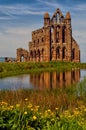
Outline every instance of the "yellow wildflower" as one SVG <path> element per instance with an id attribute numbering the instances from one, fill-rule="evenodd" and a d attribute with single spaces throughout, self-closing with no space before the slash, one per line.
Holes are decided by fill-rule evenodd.
<path id="1" fill-rule="evenodd" d="M 28 98 L 25 98 L 25 101 L 28 101 Z"/>
<path id="2" fill-rule="evenodd" d="M 24 115 L 27 115 L 27 111 L 26 112 L 25 110 Z"/>
<path id="3" fill-rule="evenodd" d="M 8 103 L 4 101 L 3 102 L 2 100 L 1 105 L 8 105 Z"/>
<path id="4" fill-rule="evenodd" d="M 51 112 L 50 108 L 49 110 L 48 108 L 47 112 Z"/>
<path id="5" fill-rule="evenodd" d="M 33 116 L 33 120 L 36 120 L 38 118 L 35 116 Z"/>
<path id="6" fill-rule="evenodd" d="M 55 110 L 58 110 L 58 108 L 55 108 Z"/>
<path id="7" fill-rule="evenodd" d="M 14 107 L 13 106 L 9 106 L 8 109 L 8 110 L 12 110 Z"/>
<path id="8" fill-rule="evenodd" d="M 31 111 L 33 111 L 33 108 L 31 108 Z"/>
<path id="9" fill-rule="evenodd" d="M 17 109 L 19 106 L 20 108 L 20 104 L 16 104 Z"/>
<path id="10" fill-rule="evenodd" d="M 26 107 L 31 108 L 32 108 L 32 104 L 30 102 L 28 106 Z"/>
<path id="11" fill-rule="evenodd" d="M 38 108 L 36 108 L 33 110 L 37 112 L 38 110 Z"/>
<path id="12" fill-rule="evenodd" d="M 9 107 L 12 109 L 15 107 L 11 106 Z"/>
<path id="13" fill-rule="evenodd" d="M 84 110 L 86 113 L 86 108 Z"/>
<path id="14" fill-rule="evenodd" d="M 34 107 L 39 108 L 41 106 L 36 106 Z"/>
<path id="15" fill-rule="evenodd" d="M 74 111 L 74 115 L 79 115 L 80 114 L 79 111 Z"/>

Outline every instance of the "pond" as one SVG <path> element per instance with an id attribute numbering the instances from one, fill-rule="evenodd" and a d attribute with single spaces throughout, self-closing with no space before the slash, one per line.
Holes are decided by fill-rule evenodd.
<path id="1" fill-rule="evenodd" d="M 85 70 L 81 70 L 77 69 L 75 70 L 63 72 L 44 72 L 37 74 L 29 74 L 25 75 L 27 74 L 17 76 L 9 77 L 4 78 L 0 79 L 0 90 L 7 89 L 11 90 L 15 90 L 21 88 L 36 89 L 53 89 L 51 88 L 55 89 L 59 87 L 61 88 L 67 86 L 72 85 L 70 84 L 81 82 L 79 81 L 83 80 L 86 75 L 86 71 Z"/>

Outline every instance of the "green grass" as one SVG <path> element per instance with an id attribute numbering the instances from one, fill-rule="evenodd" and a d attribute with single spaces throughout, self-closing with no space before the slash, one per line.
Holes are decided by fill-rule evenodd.
<path id="1" fill-rule="evenodd" d="M 30 90 L 26 89 L 12 90 L 1 90 L 0 93 L 0 129 L 3 130 L 48 130 L 86 130 L 86 79 L 83 79 L 85 80 L 81 82 L 77 85 L 78 84 L 73 84 L 70 86 L 50 90 Z"/>
<path id="2" fill-rule="evenodd" d="M 25 100 L 23 99 L 28 98 L 29 102 L 30 102 L 34 105 L 39 105 L 42 111 L 43 111 L 48 108 L 52 110 L 54 110 L 56 106 L 57 107 L 61 110 L 63 111 L 63 110 L 71 108 L 70 109 L 77 107 L 79 107 L 80 103 L 85 104 L 86 104 L 86 79 L 83 79 L 85 80 L 77 84 L 73 84 L 69 86 L 65 87 L 67 86 L 61 88 L 57 87 L 56 89 L 52 89 L 48 90 L 50 89 L 38 90 L 23 89 L 13 90 L 1 90 L 0 93 L 0 101 L 4 101 L 10 103 L 8 104 L 14 105 L 20 103 L 22 108 L 25 106 Z"/>
<path id="3" fill-rule="evenodd" d="M 22 63 L 0 63 L 0 78 L 8 76 L 18 75 L 22 74 L 33 73 L 39 73 L 45 71 L 64 71 L 71 70 L 73 68 L 77 68 L 86 69 L 86 63 L 81 63 L 65 62 L 40 62 L 34 63 L 24 62 Z"/>
<path id="4" fill-rule="evenodd" d="M 86 118 L 85 113 L 86 115 L 85 107 L 83 106 L 80 107 L 80 109 L 74 109 L 73 111 L 69 112 L 70 111 L 65 111 L 62 113 L 59 112 L 58 109 L 55 109 L 55 111 L 51 111 L 50 109 L 45 110 L 44 113 L 41 113 L 40 108 L 39 106 L 34 106 L 33 108 L 32 104 L 28 104 L 28 107 L 26 104 L 26 106 L 21 112 L 19 104 L 15 105 L 17 106 L 11 106 L 5 102 L 1 102 L 0 107 L 0 130 L 85 130 L 86 128 Z M 79 115 L 76 114 L 78 113 Z"/>
<path id="5" fill-rule="evenodd" d="M 59 108 L 55 108 L 54 112 L 49 109 L 47 109 L 43 112 L 40 111 L 40 106 L 34 106 L 30 103 L 27 102 L 27 100 L 25 100 L 26 105 L 22 111 L 20 108 L 20 104 L 15 104 L 17 105 L 12 106 L 6 102 L 0 102 L 0 130 L 32 130 L 73 130 L 85 130 L 86 126 L 86 110 L 85 106 L 80 106 L 80 108 L 79 109 L 75 109 L 71 111 L 66 110 L 66 111 L 60 113 L 58 109 Z"/>
<path id="6" fill-rule="evenodd" d="M 0 90 L 0 130 L 86 130 L 86 78 L 85 80 L 79 83 L 78 85 L 74 84 L 70 86 L 50 90 L 35 90 L 21 89 L 13 91 L 11 90 Z M 48 63 L 41 62 L 43 63 L 0 63 L 0 77 L 10 76 L 28 73 L 39 73 L 43 71 L 65 71 L 77 68 L 86 69 L 86 63 L 80 63 L 60 62 L 46 62 Z M 38 110 L 37 111 L 37 106 L 40 106 Z"/>

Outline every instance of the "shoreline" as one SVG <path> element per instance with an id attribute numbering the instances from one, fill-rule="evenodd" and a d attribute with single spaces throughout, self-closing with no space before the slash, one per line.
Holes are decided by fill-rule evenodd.
<path id="1" fill-rule="evenodd" d="M 67 71 L 69 70 L 71 71 L 73 69 L 86 69 L 86 63 L 82 63 L 66 62 L 58 62 L 52 61 L 54 62 L 33 62 L 35 63 L 31 62 L 23 62 L 15 63 L 17 62 L 13 63 L 9 63 L 3 62 L 1 63 L 0 61 L 0 78 L 4 78 L 5 77 L 18 75 L 25 74 L 38 73 L 46 71 L 50 72 L 55 71 L 59 72 L 63 71 Z"/>

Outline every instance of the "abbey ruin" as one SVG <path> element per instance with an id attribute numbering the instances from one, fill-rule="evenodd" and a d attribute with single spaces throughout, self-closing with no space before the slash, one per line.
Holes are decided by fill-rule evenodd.
<path id="1" fill-rule="evenodd" d="M 80 62 L 80 51 L 79 47 L 77 43 L 73 37 L 72 34 L 71 17 L 70 13 L 68 12 L 67 12 L 65 17 L 60 10 L 61 9 L 57 9 L 54 13 L 51 19 L 48 12 L 47 11 L 44 15 L 44 23 L 43 27 L 39 29 L 32 32 L 32 40 L 33 41 L 29 42 L 29 51 L 26 50 L 22 48 L 18 48 L 17 51 L 17 60 L 18 62 L 27 61 L 36 62 L 40 62 L 45 61 L 43 62 L 54 61 L 61 61 Z"/>

